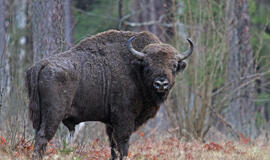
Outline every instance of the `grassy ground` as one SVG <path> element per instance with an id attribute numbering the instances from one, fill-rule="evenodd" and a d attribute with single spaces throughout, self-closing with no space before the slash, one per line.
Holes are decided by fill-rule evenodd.
<path id="1" fill-rule="evenodd" d="M 245 144 L 245 142 L 239 143 L 229 141 L 223 142 L 211 142 L 203 143 L 194 141 L 192 142 L 184 142 L 172 137 L 162 138 L 163 139 L 151 138 L 146 138 L 141 134 L 139 139 L 130 145 L 129 155 L 128 157 L 133 160 L 270 160 L 270 145 L 266 145 L 262 143 L 252 144 Z M 96 139 L 90 144 L 84 146 L 72 145 L 68 146 L 64 145 L 57 147 L 50 143 L 47 148 L 45 159 L 52 160 L 50 159 L 61 160 L 107 160 L 110 156 L 110 149 L 107 143 L 101 143 L 99 139 Z M 3 137 L 0 136 L 0 160 L 14 160 L 12 159 L 24 160 L 29 159 L 33 149 L 32 142 L 21 139 L 14 147 L 10 147 Z"/>

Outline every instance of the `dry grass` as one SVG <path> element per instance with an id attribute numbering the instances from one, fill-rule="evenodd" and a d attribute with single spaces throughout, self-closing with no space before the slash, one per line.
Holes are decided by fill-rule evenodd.
<path id="1" fill-rule="evenodd" d="M 162 138 L 147 138 L 141 133 L 137 135 L 140 138 L 130 145 L 129 158 L 133 160 L 211 160 L 269 160 L 270 158 L 269 149 L 270 151 L 270 145 L 266 145 L 262 143 L 252 144 L 247 144 L 229 141 L 223 142 L 211 142 L 203 143 L 195 141 L 191 142 L 183 142 L 171 136 L 169 136 Z M 52 144 L 48 146 L 45 159 L 66 160 L 107 160 L 110 156 L 110 149 L 107 143 L 102 143 L 97 139 L 87 146 L 63 146 L 57 147 Z M 14 160 L 12 159 L 24 160 L 29 159 L 33 149 L 31 141 L 21 140 L 19 142 L 15 147 L 11 147 L 0 136 L 0 160 Z"/>

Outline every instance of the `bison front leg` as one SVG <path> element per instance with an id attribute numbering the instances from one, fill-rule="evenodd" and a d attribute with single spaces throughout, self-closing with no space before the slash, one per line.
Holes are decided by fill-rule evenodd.
<path id="1" fill-rule="evenodd" d="M 113 138 L 113 128 L 111 126 L 107 125 L 106 126 L 106 132 L 109 138 L 109 140 L 111 148 L 111 156 L 110 160 L 116 160 L 117 159 L 116 148 L 116 144 Z"/>
<path id="2" fill-rule="evenodd" d="M 134 130 L 134 125 L 133 121 L 131 122 L 127 119 L 125 119 L 115 127 L 115 129 L 113 133 L 113 137 L 116 142 L 117 146 L 117 149 L 120 155 L 120 160 L 122 160 L 126 157 L 128 156 L 129 143 L 129 139 L 131 135 Z M 125 122 L 127 123 L 122 123 Z"/>

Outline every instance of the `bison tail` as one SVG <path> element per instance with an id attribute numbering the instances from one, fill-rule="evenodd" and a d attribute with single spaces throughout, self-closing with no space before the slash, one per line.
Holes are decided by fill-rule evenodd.
<path id="1" fill-rule="evenodd" d="M 39 74 L 42 69 L 43 68 L 45 67 L 47 63 L 43 63 L 46 61 L 42 61 L 34 65 L 26 71 L 26 77 L 25 82 L 26 80 L 26 85 L 28 93 L 29 101 L 29 112 L 30 120 L 32 121 L 33 125 L 33 127 L 36 131 L 39 130 L 41 122 L 41 109 L 40 105 L 39 88 L 38 84 L 39 78 Z"/>

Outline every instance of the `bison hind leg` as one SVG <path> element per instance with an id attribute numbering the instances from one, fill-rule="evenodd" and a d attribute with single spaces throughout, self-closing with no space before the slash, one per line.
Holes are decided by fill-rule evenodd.
<path id="1" fill-rule="evenodd" d="M 40 129 L 39 131 L 36 131 L 35 140 L 34 152 L 31 159 L 33 160 L 42 159 L 42 157 L 44 154 L 47 144 L 48 140 L 46 139 L 44 129 Z"/>
<path id="2" fill-rule="evenodd" d="M 46 150 L 47 143 L 53 138 L 64 115 L 57 112 L 55 112 L 52 110 L 48 110 L 47 114 L 42 114 L 42 120 L 41 125 L 39 130 L 36 130 L 34 152 L 32 156 L 32 160 L 37 159 L 42 159 L 42 157 L 44 154 Z M 45 107 L 45 105 L 42 105 L 42 107 Z M 51 104 L 50 106 L 52 106 Z M 61 111 L 60 113 L 62 113 Z"/>

